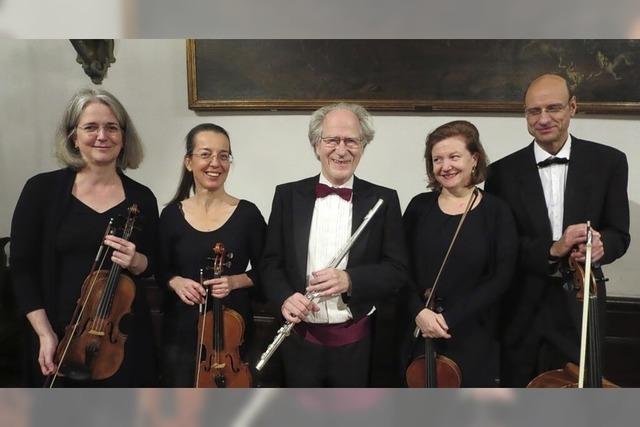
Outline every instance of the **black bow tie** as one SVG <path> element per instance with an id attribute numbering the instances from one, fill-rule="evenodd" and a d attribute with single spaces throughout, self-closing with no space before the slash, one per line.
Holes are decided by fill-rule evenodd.
<path id="1" fill-rule="evenodd" d="M 539 168 L 543 168 L 549 166 L 553 164 L 565 164 L 569 163 L 569 159 L 562 157 L 550 157 L 546 159 L 537 163 L 537 167 Z"/>
<path id="2" fill-rule="evenodd" d="M 352 190 L 347 188 L 339 188 L 331 187 L 321 183 L 316 183 L 316 198 L 322 198 L 327 196 L 330 194 L 336 194 L 340 197 L 346 201 L 350 201 L 352 194 Z"/>

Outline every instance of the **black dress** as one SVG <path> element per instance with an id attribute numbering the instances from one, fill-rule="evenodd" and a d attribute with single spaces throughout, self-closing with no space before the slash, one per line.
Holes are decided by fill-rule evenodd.
<path id="1" fill-rule="evenodd" d="M 214 231 L 204 232 L 195 229 L 185 220 L 180 203 L 171 203 L 162 212 L 160 222 L 160 261 L 158 271 L 158 283 L 167 288 L 164 321 L 162 361 L 162 384 L 174 387 L 193 387 L 194 376 L 198 310 L 198 305 L 186 305 L 168 286 L 168 281 L 175 276 L 181 276 L 199 282 L 201 268 L 212 265 L 208 258 L 214 257 L 213 246 L 218 242 L 223 243 L 228 254 L 232 252 L 231 266 L 223 271 L 223 275 L 228 276 L 245 273 L 252 279 L 254 286 L 235 290 L 222 300 L 223 305 L 236 311 L 243 317 L 245 324 L 245 340 L 241 350 L 241 357 L 245 358 L 247 349 L 253 335 L 253 319 L 251 305 L 251 298 L 260 291 L 257 270 L 263 246 L 266 224 L 258 208 L 250 202 L 241 199 L 230 218 L 220 227 Z M 246 271 L 250 262 L 251 269 Z"/>
<path id="2" fill-rule="evenodd" d="M 493 196 L 485 194 L 478 205 L 470 211 L 464 223 L 441 275 L 436 290 L 437 305 L 441 307 L 452 338 L 434 340 L 437 352 L 451 358 L 460 366 L 462 373 L 462 387 L 486 387 L 495 386 L 499 370 L 499 350 L 497 336 L 498 300 L 510 283 L 517 256 L 517 240 L 515 227 L 511 213 L 505 204 Z M 413 198 L 405 212 L 403 220 L 409 253 L 411 278 L 413 289 L 409 296 L 409 313 L 411 317 L 411 330 L 415 327 L 415 317 L 424 307 L 424 293 L 433 283 L 462 215 L 449 215 L 441 211 L 437 201 L 439 192 L 421 194 Z M 423 339 L 414 342 L 413 354 L 424 352 Z"/>
<path id="3" fill-rule="evenodd" d="M 110 217 L 126 216 L 128 207 L 136 203 L 140 211 L 131 240 L 136 244 L 136 251 L 146 254 L 149 264 L 142 276 L 150 275 L 154 267 L 155 240 L 158 218 L 156 199 L 148 188 L 132 180 L 118 171 L 125 194 L 125 200 L 102 214 L 85 205 L 71 194 L 76 173 L 69 168 L 35 176 L 27 181 L 13 215 L 11 251 L 13 284 L 20 309 L 25 314 L 38 309 L 44 309 L 59 339 L 63 338 L 64 328 L 71 320 L 83 282 L 90 271 Z M 156 363 L 154 358 L 150 316 L 145 296 L 138 287 L 132 308 L 132 314 L 122 326 L 129 332 L 125 346 L 125 358 L 117 373 L 107 380 L 77 383 L 57 378 L 55 385 L 90 386 L 117 386 L 122 387 L 149 386 L 154 384 Z M 39 344 L 37 337 L 29 326 L 30 331 L 26 340 L 25 372 L 26 376 L 24 384 L 30 386 L 42 386 L 44 379 L 37 364 Z M 109 261 L 102 269 L 111 267 Z"/>

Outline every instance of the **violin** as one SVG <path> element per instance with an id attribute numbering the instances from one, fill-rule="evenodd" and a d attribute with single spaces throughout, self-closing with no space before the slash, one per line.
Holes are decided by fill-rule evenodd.
<path id="1" fill-rule="evenodd" d="M 415 358 L 406 370 L 406 381 L 409 388 L 460 388 L 462 377 L 460 368 L 453 360 L 445 356 L 436 353 L 435 346 L 431 337 L 424 337 L 425 353 Z M 427 290 L 428 299 L 427 308 L 433 311 L 442 312 L 442 308 L 436 308 L 434 300 L 431 298 L 432 290 Z"/>
<path id="2" fill-rule="evenodd" d="M 240 360 L 239 348 L 243 341 L 245 326 L 243 318 L 238 312 L 224 306 L 219 298 L 213 298 L 207 290 L 204 304 L 199 305 L 198 334 L 196 353 L 195 388 L 252 387 L 252 378 L 248 364 Z M 224 260 L 232 257 L 232 253 L 227 254 L 223 243 L 216 243 L 213 250 L 215 254 L 213 261 L 214 278 L 222 277 L 223 267 L 230 267 L 230 261 Z M 204 286 L 204 273 L 201 268 L 200 275 L 200 283 Z M 211 303 L 212 309 L 207 309 Z"/>
<path id="3" fill-rule="evenodd" d="M 45 386 L 52 387 L 58 376 L 67 377 L 75 381 L 101 380 L 113 376 L 119 369 L 124 358 L 124 345 L 128 336 L 121 328 L 129 317 L 136 290 L 134 281 L 131 277 L 123 273 L 120 265 L 113 262 L 109 270 L 103 269 L 104 263 L 111 259 L 113 249 L 104 244 L 103 239 L 89 274 L 83 282 L 80 295 L 70 324 L 65 327 L 65 333 L 57 348 L 55 358 L 57 366 L 56 372 L 47 378 Z M 129 207 L 125 224 L 120 236 L 126 240 L 130 239 L 139 210 L 136 203 Z M 104 235 L 116 235 L 118 231 L 111 217 Z"/>
<path id="4" fill-rule="evenodd" d="M 598 296 L 596 279 L 591 268 L 592 230 L 589 220 L 587 226 L 587 233 L 586 254 L 584 266 L 577 262 L 572 257 L 568 257 L 566 271 L 570 275 L 577 300 L 582 302 L 583 309 L 582 314 L 581 347 L 579 365 L 570 362 L 564 368 L 545 372 L 532 379 L 526 388 L 581 388 L 585 387 L 596 388 L 616 388 L 619 387 L 602 376 L 601 351 L 600 345 L 601 335 L 597 305 Z"/>

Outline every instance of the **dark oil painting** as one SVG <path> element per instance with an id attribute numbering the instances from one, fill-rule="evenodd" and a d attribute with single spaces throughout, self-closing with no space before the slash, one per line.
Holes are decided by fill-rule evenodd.
<path id="1" fill-rule="evenodd" d="M 566 77 L 577 97 L 581 111 L 589 113 L 632 114 L 640 112 L 640 40 L 461 40 L 188 40 L 187 45 L 187 59 L 189 80 L 189 108 L 196 109 L 254 110 L 284 110 L 311 109 L 338 100 L 355 101 L 375 110 L 506 112 L 521 112 L 523 108 L 523 92 L 528 82 L 537 75 L 547 72 L 557 73 Z"/>

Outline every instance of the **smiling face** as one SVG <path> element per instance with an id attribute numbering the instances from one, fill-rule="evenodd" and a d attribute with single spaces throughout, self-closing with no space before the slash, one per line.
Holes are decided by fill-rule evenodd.
<path id="1" fill-rule="evenodd" d="M 431 155 L 433 167 L 433 171 L 435 178 L 442 188 L 452 192 L 472 186 L 471 179 L 473 169 L 477 163 L 477 155 L 472 155 L 468 149 L 465 141 L 462 136 L 455 136 L 441 140 L 432 147 Z"/>
<path id="2" fill-rule="evenodd" d="M 220 133 L 212 131 L 200 131 L 194 137 L 194 146 L 192 154 L 185 157 L 185 167 L 193 174 L 196 192 L 204 190 L 213 191 L 223 188 L 230 168 L 230 143 L 228 138 L 224 135 Z"/>
<path id="3" fill-rule="evenodd" d="M 362 135 L 360 123 L 356 115 L 350 111 L 346 110 L 333 110 L 326 115 L 322 125 L 322 139 L 318 141 L 315 146 L 315 152 L 321 164 L 323 176 L 336 186 L 344 184 L 353 176 L 362 155 L 363 149 L 362 143 L 356 146 L 348 147 L 344 139 L 362 140 Z M 329 138 L 341 138 L 337 145 L 325 142 Z"/>
<path id="4" fill-rule="evenodd" d="M 543 149 L 552 154 L 556 153 L 561 149 L 568 137 L 568 130 L 571 118 L 575 113 L 577 107 L 575 97 L 571 97 L 567 88 L 566 83 L 561 77 L 553 75 L 545 75 L 531 83 L 525 97 L 525 108 L 528 131 L 533 136 Z"/>
<path id="5" fill-rule="evenodd" d="M 123 148 L 124 139 L 122 130 L 117 119 L 110 108 L 106 105 L 100 102 L 92 102 L 87 105 L 80 115 L 73 137 L 74 145 L 78 149 L 81 156 L 87 165 L 104 166 L 111 164 L 115 164 L 120 153 Z"/>

